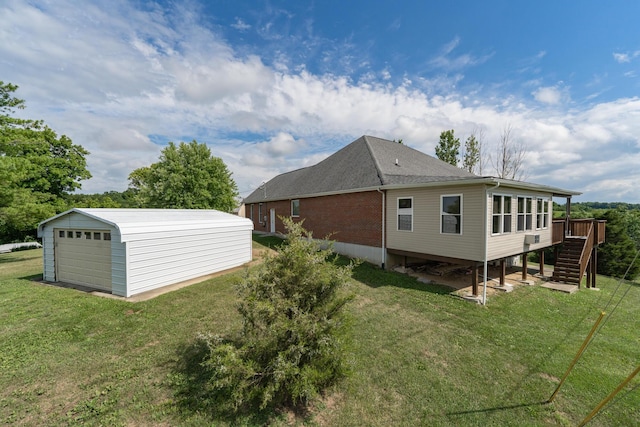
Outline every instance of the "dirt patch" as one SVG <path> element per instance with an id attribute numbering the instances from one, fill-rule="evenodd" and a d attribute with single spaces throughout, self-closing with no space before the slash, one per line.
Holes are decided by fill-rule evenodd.
<path id="1" fill-rule="evenodd" d="M 404 267 L 395 267 L 394 271 L 407 274 L 426 284 L 432 284 L 443 285 L 451 288 L 453 294 L 461 296 L 472 295 L 472 270 L 471 266 L 466 266 L 446 264 L 432 264 L 426 263 Z M 533 283 L 549 279 L 546 277 L 540 276 L 538 268 L 527 268 L 527 282 L 523 281 L 522 274 L 522 267 L 515 265 L 506 268 L 505 277 L 505 286 L 500 285 L 500 273 L 501 271 L 499 266 L 488 266 L 487 295 L 493 295 L 500 292 L 507 292 L 518 286 L 522 286 L 530 282 Z M 483 269 L 479 270 L 478 286 L 481 293 L 483 285 Z"/>

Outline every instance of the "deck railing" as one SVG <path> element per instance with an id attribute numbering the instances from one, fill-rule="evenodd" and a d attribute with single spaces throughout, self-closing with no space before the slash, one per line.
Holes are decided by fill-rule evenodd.
<path id="1" fill-rule="evenodd" d="M 563 242 L 565 235 L 577 237 L 587 237 L 591 229 L 593 229 L 593 244 L 598 245 L 604 243 L 605 239 L 605 220 L 585 219 L 571 219 L 567 228 L 565 219 L 554 219 L 552 222 L 552 244 L 558 244 Z"/>
<path id="2" fill-rule="evenodd" d="M 580 278 L 583 277 L 590 259 L 594 244 L 594 236 L 595 232 L 594 221 L 592 221 L 587 223 L 586 237 L 586 241 L 583 248 L 580 258 Z"/>

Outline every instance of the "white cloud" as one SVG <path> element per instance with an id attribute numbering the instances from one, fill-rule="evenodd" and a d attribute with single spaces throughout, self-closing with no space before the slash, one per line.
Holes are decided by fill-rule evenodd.
<path id="1" fill-rule="evenodd" d="M 485 151 L 491 152 L 504 126 L 509 123 L 528 148 L 527 165 L 530 181 L 587 191 L 586 200 L 622 200 L 639 203 L 640 99 L 630 98 L 562 110 L 569 98 L 568 88 L 561 83 L 554 86 L 541 86 L 537 80 L 533 97 L 541 104 L 532 104 L 514 95 L 499 93 L 493 98 L 482 98 L 456 89 L 463 76 L 460 72 L 421 78 L 406 76 L 402 84 L 392 85 L 389 69 L 377 70 L 357 82 L 341 74 L 314 74 L 295 64 L 290 67 L 286 53 L 272 66 L 260 56 L 239 53 L 216 33 L 198 23 L 197 13 L 188 9 L 140 11 L 123 1 L 77 8 L 74 2 L 61 0 L 50 10 L 39 10 L 23 0 L 0 5 L 0 74 L 4 80 L 21 85 L 17 95 L 27 100 L 27 109 L 20 112 L 24 117 L 39 118 L 90 151 L 89 167 L 94 177 L 82 186 L 87 193 L 126 189 L 128 174 L 134 169 L 157 161 L 162 146 L 152 143 L 196 139 L 209 145 L 228 165 L 243 195 L 278 173 L 314 164 L 364 133 L 399 140 L 432 156 L 441 130 L 453 129 L 463 141 L 476 127 L 485 129 Z M 461 42 L 456 37 L 440 51 L 440 65 L 447 70 L 469 66 L 483 59 L 468 54 L 454 55 Z"/>
<path id="2" fill-rule="evenodd" d="M 305 142 L 301 139 L 297 140 L 290 134 L 283 132 L 279 132 L 277 135 L 264 142 L 257 143 L 256 146 L 258 149 L 271 156 L 278 157 L 294 154 L 306 146 Z"/>
<path id="3" fill-rule="evenodd" d="M 487 54 L 477 57 L 467 53 L 456 56 L 450 55 L 459 45 L 462 40 L 457 36 L 442 47 L 439 55 L 431 59 L 430 65 L 436 68 L 441 68 L 447 70 L 456 70 L 484 63 L 492 57 L 494 53 Z"/>
<path id="4" fill-rule="evenodd" d="M 536 90 L 532 94 L 537 101 L 547 104 L 552 105 L 556 105 L 561 103 L 568 95 L 566 89 L 556 86 L 551 86 L 547 87 L 541 87 Z"/>
<path id="5" fill-rule="evenodd" d="M 628 63 L 632 61 L 634 59 L 640 56 L 640 50 L 637 50 L 633 52 L 613 53 L 614 60 L 619 63 Z"/>
<path id="6" fill-rule="evenodd" d="M 238 17 L 235 18 L 235 23 L 231 25 L 234 28 L 240 31 L 245 31 L 251 28 L 251 25 L 248 24 Z"/>

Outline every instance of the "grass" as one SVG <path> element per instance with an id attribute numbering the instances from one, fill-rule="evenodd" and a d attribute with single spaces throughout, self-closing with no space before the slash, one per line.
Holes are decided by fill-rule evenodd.
<path id="1" fill-rule="evenodd" d="M 232 420 L 224 417 L 199 392 L 201 378 L 194 338 L 198 332 L 224 333 L 239 328 L 233 285 L 242 278 L 242 273 L 223 276 L 139 303 L 95 297 L 75 290 L 43 285 L 31 280 L 41 272 L 41 249 L 0 255 L 0 424 L 31 425 L 290 425 L 484 425 L 576 425 L 636 367 L 640 358 L 640 286 L 624 284 L 599 276 L 600 291 L 583 290 L 571 296 L 537 287 L 523 287 L 491 299 L 485 308 L 452 297 L 446 288 L 422 284 L 410 277 L 362 264 L 355 270 L 349 291 L 356 295 L 348 309 L 350 334 L 347 343 L 351 374 L 312 404 L 308 413 L 295 416 L 288 413 L 251 413 Z M 595 426 L 640 425 L 640 377 L 636 379 L 589 424 Z M 624 291 L 626 295 L 586 351 L 553 403 L 545 404 L 600 312 L 606 307 L 609 314 Z M 277 241 L 258 239 L 253 243 L 277 246 Z"/>

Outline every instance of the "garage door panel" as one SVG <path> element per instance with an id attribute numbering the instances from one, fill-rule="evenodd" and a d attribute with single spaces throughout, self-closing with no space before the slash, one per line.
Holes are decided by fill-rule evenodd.
<path id="1" fill-rule="evenodd" d="M 78 284 L 109 291 L 111 290 L 111 240 L 94 240 L 95 233 L 101 233 L 100 237 L 104 236 L 102 231 L 90 230 L 60 230 L 55 230 L 55 248 L 56 256 L 57 280 L 74 284 Z M 91 236 L 91 239 L 86 239 L 87 234 Z"/>

